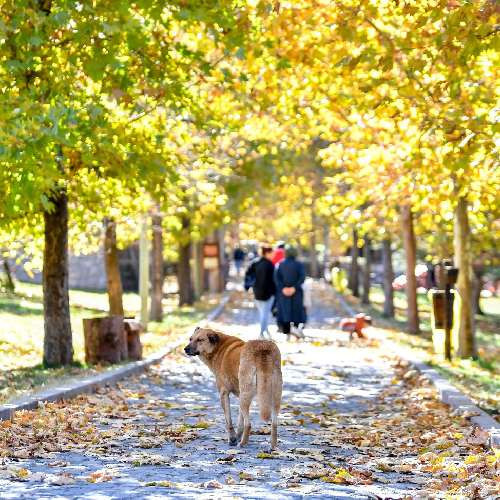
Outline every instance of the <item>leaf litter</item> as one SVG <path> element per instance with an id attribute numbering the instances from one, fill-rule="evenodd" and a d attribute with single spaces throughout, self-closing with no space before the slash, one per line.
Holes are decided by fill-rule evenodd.
<path id="1" fill-rule="evenodd" d="M 210 418 L 214 410 L 202 405 L 161 399 L 150 392 L 158 383 L 148 383 L 148 376 L 157 381 L 162 375 L 162 368 L 91 395 L 83 395 L 69 401 L 43 404 L 38 410 L 18 412 L 12 421 L 0 421 L 0 480 L 44 483 L 56 486 L 72 485 L 76 482 L 103 483 L 113 482 L 122 475 L 120 467 L 193 467 L 193 452 L 198 460 L 211 449 L 220 451 L 212 460 L 226 471 L 209 480 L 190 484 L 194 488 L 237 491 L 241 487 L 267 481 L 270 470 L 277 471 L 280 479 L 275 488 L 299 490 L 303 493 L 321 491 L 328 485 L 346 485 L 363 488 L 373 485 L 408 484 L 405 495 L 438 498 L 493 498 L 498 495 L 500 453 L 487 449 L 487 434 L 471 426 L 467 415 L 453 413 L 439 401 L 433 386 L 405 363 L 392 358 L 385 368 L 392 378 L 359 412 L 342 411 L 337 401 L 356 377 L 343 368 L 329 368 L 321 374 L 311 375 L 310 381 L 325 386 L 323 403 L 297 403 L 292 399 L 284 400 L 280 433 L 301 436 L 301 444 L 271 452 L 231 449 L 219 443 L 224 440 L 219 426 L 211 435 L 210 446 L 204 437 L 214 423 Z M 112 462 L 98 470 L 81 472 L 68 470 L 72 460 L 64 458 L 63 452 L 72 452 Z M 155 481 L 143 481 L 142 487 L 178 488 L 186 486 L 166 478 Z M 30 471 L 33 459 L 44 460 L 53 472 Z M 253 435 L 263 435 L 268 441 L 269 426 L 261 426 L 253 431 Z M 291 358 L 285 369 L 300 369 L 300 360 Z M 163 452 L 167 443 L 187 453 Z M 356 346 L 368 350 L 371 357 L 377 358 L 377 348 Z M 171 422 L 167 420 L 171 412 L 177 412 Z M 195 390 L 187 384 L 182 390 Z M 320 351 L 324 346 L 309 346 Z M 171 363 L 179 363 L 179 358 L 172 358 Z"/>

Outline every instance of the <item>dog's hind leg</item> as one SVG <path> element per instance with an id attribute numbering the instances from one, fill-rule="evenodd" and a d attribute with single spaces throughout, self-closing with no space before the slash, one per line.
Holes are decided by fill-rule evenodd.
<path id="1" fill-rule="evenodd" d="M 238 430 L 240 433 L 240 424 L 242 429 L 241 438 L 238 446 L 245 446 L 248 442 L 251 429 L 250 418 L 249 412 L 251 403 L 254 395 L 253 391 L 246 392 L 240 393 L 240 405 L 239 426 Z"/>
<path id="2" fill-rule="evenodd" d="M 278 423 L 278 416 L 280 409 L 281 405 L 282 391 L 282 377 L 281 372 L 275 371 L 272 376 L 272 402 L 271 425 L 271 450 L 275 450 L 277 447 L 277 441 L 278 435 L 277 431 Z"/>
<path id="3" fill-rule="evenodd" d="M 238 423 L 238 430 L 239 446 L 247 445 L 251 428 L 249 411 L 253 399 L 256 393 L 256 370 L 255 365 L 242 356 L 240 363 L 239 378 L 239 383 L 240 393 L 239 397 L 240 401 L 240 409 Z"/>
<path id="4" fill-rule="evenodd" d="M 232 446 L 236 445 L 237 441 L 235 431 L 233 426 L 230 408 L 229 392 L 224 389 L 220 391 L 220 397 L 221 405 L 223 409 L 225 417 L 226 423 L 226 427 L 228 434 L 228 443 Z"/>
<path id="5" fill-rule="evenodd" d="M 244 425 L 244 420 L 243 415 L 241 411 L 241 404 L 238 418 L 237 429 L 237 438 L 238 442 L 241 441 L 242 433 L 243 435 Z"/>

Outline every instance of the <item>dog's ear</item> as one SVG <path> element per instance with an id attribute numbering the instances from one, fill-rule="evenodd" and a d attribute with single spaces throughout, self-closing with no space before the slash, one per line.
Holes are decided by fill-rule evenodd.
<path id="1" fill-rule="evenodd" d="M 208 334 L 208 339 L 211 344 L 216 344 L 219 340 L 219 336 L 217 333 L 213 332 L 213 333 Z"/>

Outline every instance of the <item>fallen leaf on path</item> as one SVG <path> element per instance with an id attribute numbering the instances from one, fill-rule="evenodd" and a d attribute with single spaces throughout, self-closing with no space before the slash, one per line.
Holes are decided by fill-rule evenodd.
<path id="1" fill-rule="evenodd" d="M 46 482 L 52 485 L 56 485 L 59 486 L 72 484 L 76 482 L 76 480 L 71 474 L 67 473 L 64 473 L 59 475 L 55 475 L 51 474 L 46 477 L 45 482 Z"/>
<path id="2" fill-rule="evenodd" d="M 65 467 L 69 465 L 69 462 L 61 460 L 57 460 L 49 463 L 48 464 L 49 467 Z"/>
<path id="3" fill-rule="evenodd" d="M 169 481 L 165 480 L 161 481 L 153 481 L 145 483 L 144 482 L 144 486 L 149 487 L 156 487 L 175 488 L 175 484 Z"/>
<path id="4" fill-rule="evenodd" d="M 222 489 L 223 487 L 223 485 L 219 482 L 215 480 L 210 480 L 202 484 L 202 487 L 208 489 Z"/>
<path id="5" fill-rule="evenodd" d="M 232 463 L 236 461 L 237 459 L 236 455 L 226 455 L 228 456 L 218 458 L 217 457 L 216 462 L 221 463 Z"/>
<path id="6" fill-rule="evenodd" d="M 151 454 L 144 452 L 139 453 L 135 453 L 128 456 L 120 457 L 119 462 L 130 463 L 135 466 L 150 465 L 162 465 L 167 464 L 171 462 L 170 458 L 166 456 L 158 454 Z"/>
<path id="7" fill-rule="evenodd" d="M 252 481 L 256 479 L 256 477 L 249 473 L 245 471 L 240 471 L 239 475 L 239 479 L 241 480 L 248 481 Z"/>
<path id="8" fill-rule="evenodd" d="M 99 470 L 92 473 L 87 477 L 85 478 L 87 482 L 94 483 L 106 482 L 111 480 L 115 478 L 116 477 L 111 471 L 104 469 L 103 470 Z"/>

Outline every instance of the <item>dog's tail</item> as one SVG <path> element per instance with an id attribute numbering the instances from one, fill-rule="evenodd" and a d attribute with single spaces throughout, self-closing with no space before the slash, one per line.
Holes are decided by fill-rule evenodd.
<path id="1" fill-rule="evenodd" d="M 261 419 L 266 422 L 270 421 L 271 417 L 273 401 L 273 389 L 272 385 L 273 365 L 273 360 L 271 350 L 265 348 L 256 353 L 257 377 L 257 396 Z"/>

